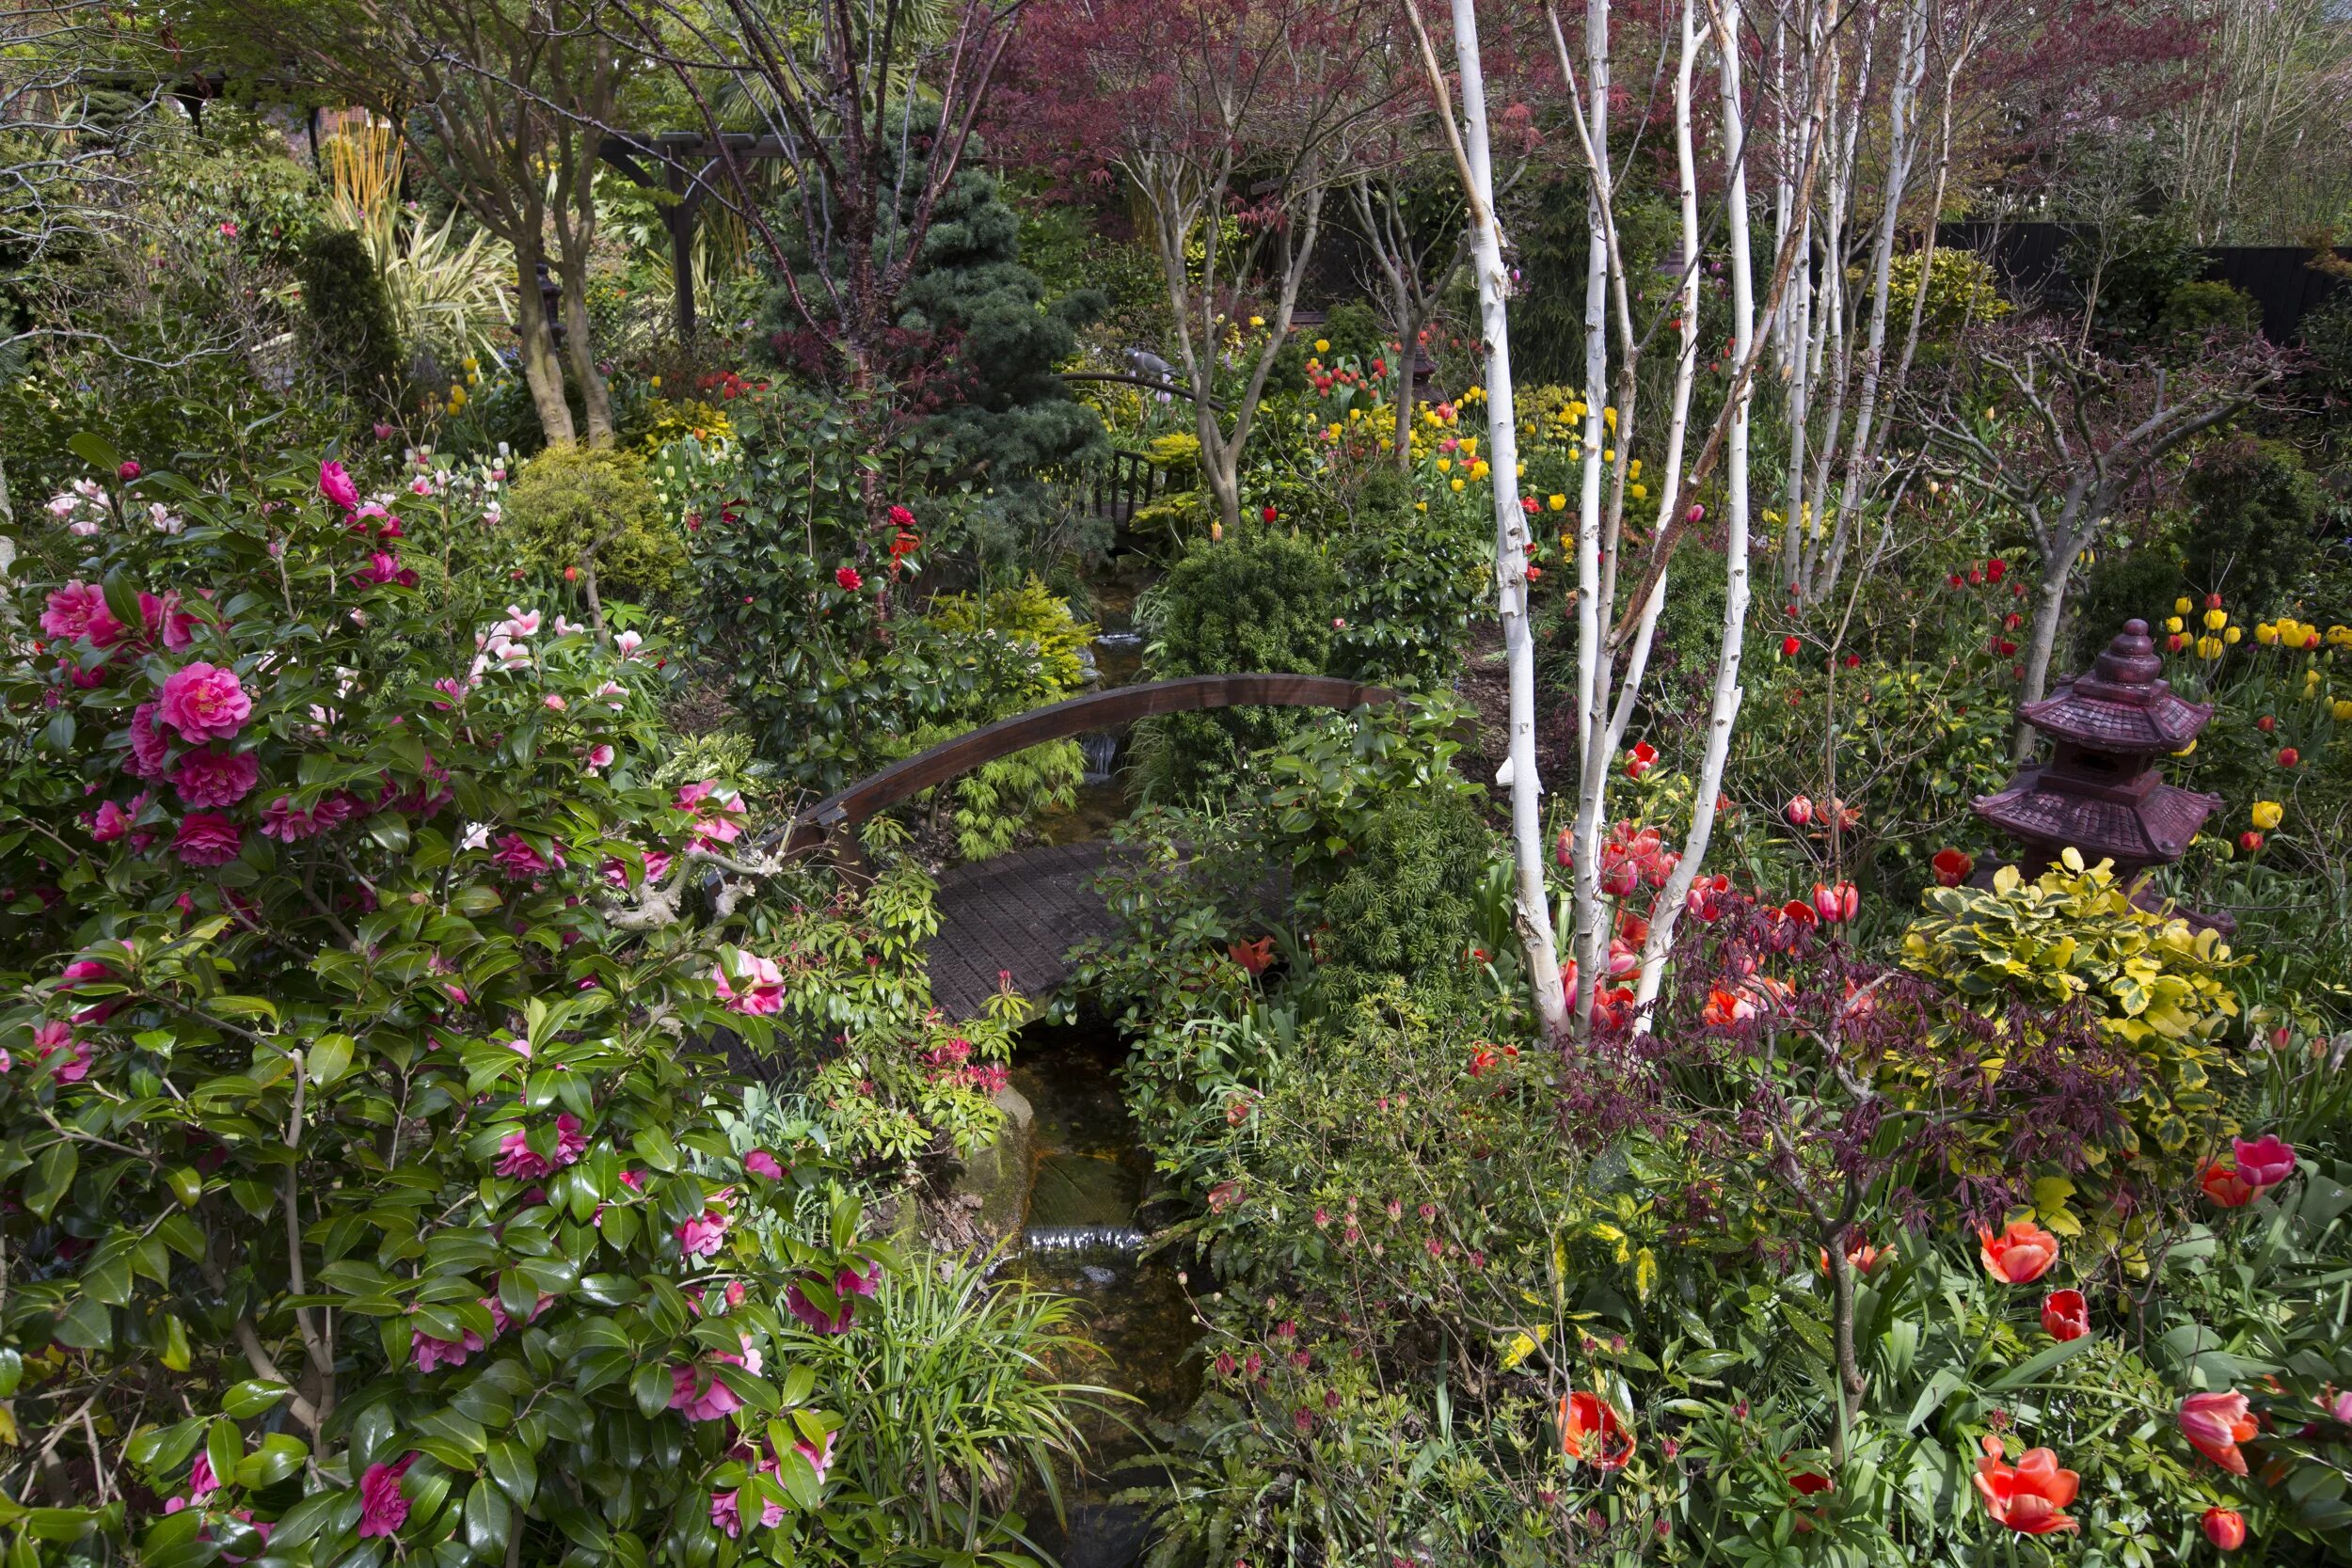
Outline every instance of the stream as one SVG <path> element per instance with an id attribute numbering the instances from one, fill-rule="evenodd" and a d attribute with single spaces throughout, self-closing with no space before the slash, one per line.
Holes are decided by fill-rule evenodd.
<path id="1" fill-rule="evenodd" d="M 1020 1247 L 1008 1259 L 1005 1272 L 1080 1300 L 1089 1321 L 1088 1336 L 1104 1354 L 1097 1361 L 1055 1371 L 1135 1397 L 1116 1417 L 1088 1417 L 1082 1425 L 1092 1447 L 1084 1475 L 1064 1479 L 1070 1529 L 1057 1528 L 1042 1496 L 1024 1499 L 1036 1543 L 1068 1568 L 1120 1568 L 1138 1560 L 1148 1543 L 1140 1509 L 1109 1501 L 1116 1492 L 1150 1481 L 1149 1470 L 1120 1468 L 1151 1450 L 1139 1430 L 1145 1418 L 1176 1420 L 1200 1394 L 1200 1366 L 1192 1350 L 1199 1328 L 1169 1259 L 1140 1259 L 1145 1236 L 1137 1217 L 1149 1188 L 1152 1163 L 1124 1107 L 1116 1072 L 1125 1049 L 1108 1025 L 1037 1025 L 1023 1032 L 1009 1080 L 1034 1112 L 1028 1141 L 1028 1180 Z"/>

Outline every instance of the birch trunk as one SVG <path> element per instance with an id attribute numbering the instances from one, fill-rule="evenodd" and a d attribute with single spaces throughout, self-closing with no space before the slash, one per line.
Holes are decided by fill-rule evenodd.
<path id="1" fill-rule="evenodd" d="M 1740 677 L 1749 598 L 1750 515 L 1749 511 L 1751 378 L 1743 375 L 1735 382 L 1735 401 L 1724 449 L 1726 602 L 1711 697 L 1707 743 L 1693 796 L 1692 824 L 1679 859 L 1655 904 L 1642 955 L 1635 999 L 1637 1029 L 1646 1030 L 1677 921 L 1709 847 L 1731 732 L 1744 695 Z M 1729 260 L 1733 291 L 1733 358 L 1745 367 L 1755 341 L 1755 289 L 1750 246 L 1744 118 L 1740 86 L 1740 0 L 1724 0 L 1721 8 L 1712 7 L 1723 111 Z"/>
<path id="2" fill-rule="evenodd" d="M 1510 281 L 1494 208 L 1492 165 L 1474 0 L 1451 0 L 1460 86 L 1475 274 L 1485 343 L 1488 455 L 1495 518 L 1498 604 L 1506 652 L 1510 700 L 1509 776 L 1513 853 L 1517 890 L 1514 917 L 1528 964 L 1536 1013 L 1549 1038 L 1564 1035 L 1567 1012 L 1545 874 L 1541 790 L 1534 742 L 1534 670 L 1525 573 L 1528 524 L 1517 485 L 1516 420 L 1510 366 L 1507 307 Z"/>
<path id="3" fill-rule="evenodd" d="M 1606 767 L 1607 757 L 1593 754 L 1606 735 L 1594 721 L 1602 658 L 1604 567 L 1601 559 L 1603 452 L 1609 443 L 1604 413 L 1608 399 L 1607 300 L 1609 261 L 1608 207 L 1611 193 L 1608 127 L 1609 80 L 1609 0 L 1587 0 L 1585 36 L 1587 69 L 1584 143 L 1588 168 L 1588 260 L 1585 304 L 1584 420 L 1576 556 L 1579 591 L 1577 690 L 1580 808 L 1574 826 L 1573 904 L 1580 982 L 1571 1008 L 1579 1037 L 1588 1034 L 1598 967 L 1592 957 L 1603 912 L 1598 866 L 1602 811 L 1581 808 L 1598 793 L 1590 784 Z"/>

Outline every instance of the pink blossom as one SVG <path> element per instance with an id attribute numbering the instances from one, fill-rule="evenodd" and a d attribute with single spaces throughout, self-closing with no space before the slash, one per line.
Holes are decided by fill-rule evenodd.
<path id="1" fill-rule="evenodd" d="M 242 850 L 242 831 L 228 816 L 215 812 L 191 812 L 182 820 L 173 848 L 184 863 L 193 866 L 222 865 L 236 859 Z"/>
<path id="2" fill-rule="evenodd" d="M 199 1449 L 192 1464 L 189 1480 L 190 1502 L 200 1503 L 218 1488 L 218 1481 L 206 1452 Z"/>
<path id="3" fill-rule="evenodd" d="M 600 743 L 590 748 L 586 755 L 585 766 L 592 774 L 612 765 L 616 757 L 616 751 L 610 743 Z"/>
<path id="4" fill-rule="evenodd" d="M 161 732 L 157 703 L 151 701 L 138 705 L 135 709 L 128 732 L 133 757 L 129 769 L 135 777 L 155 780 L 165 777 L 165 762 L 168 742 Z"/>
<path id="5" fill-rule="evenodd" d="M 157 711 L 163 722 L 178 730 L 183 738 L 190 743 L 234 737 L 250 716 L 251 705 L 234 671 L 199 660 L 175 671 L 162 685 Z"/>
<path id="6" fill-rule="evenodd" d="M 688 1220 L 676 1227 L 675 1233 L 683 1257 L 689 1258 L 716 1256 L 732 1223 L 731 1212 L 719 1201 L 726 1195 L 723 1192 L 712 1198 L 702 1213 Z"/>
<path id="7" fill-rule="evenodd" d="M 372 1464 L 362 1475 L 359 1488 L 362 1507 L 358 1534 L 360 1539 L 393 1536 L 406 1522 L 410 1504 L 401 1492 L 402 1479 L 417 1456 L 412 1452 L 392 1465 Z"/>
<path id="8" fill-rule="evenodd" d="M 226 754 L 201 750 L 185 754 L 171 780 L 182 800 L 190 807 L 223 807 L 234 805 L 254 788 L 259 777 L 259 761 L 251 752 Z"/>
<path id="9" fill-rule="evenodd" d="M 2281 1141 L 2274 1132 L 2253 1141 L 2239 1139 L 2233 1141 L 2234 1165 L 2239 1174 L 2258 1186 L 2265 1188 L 2279 1184 L 2293 1175 L 2296 1169 L 2296 1156 L 2293 1148 Z"/>
<path id="10" fill-rule="evenodd" d="M 713 978 L 720 1000 L 729 1010 L 755 1017 L 779 1013 L 783 1006 L 785 984 L 780 968 L 773 960 L 739 951 L 736 956 L 736 973 L 731 978 L 724 964 L 714 965 Z"/>
<path id="11" fill-rule="evenodd" d="M 166 648 L 173 652 L 183 651 L 193 644 L 199 617 L 181 608 L 182 598 L 177 592 L 168 592 L 160 596 L 142 591 L 138 595 L 146 632 L 151 637 L 159 637 Z"/>
<path id="12" fill-rule="evenodd" d="M 94 646 L 106 647 L 120 637 L 123 627 L 106 608 L 103 587 L 74 579 L 49 594 L 40 625 L 48 636 L 69 639 L 88 638 Z"/>
<path id="13" fill-rule="evenodd" d="M 699 1373 L 692 1366 L 674 1369 L 674 1387 L 669 1408 L 679 1411 L 688 1421 L 702 1421 L 721 1418 L 741 1407 L 741 1399 L 714 1374 L 698 1391 Z"/>
<path id="14" fill-rule="evenodd" d="M 773 1155 L 763 1149 L 755 1148 L 744 1156 L 742 1162 L 744 1168 L 753 1174 L 771 1180 L 779 1180 L 786 1173 Z"/>
<path id="15" fill-rule="evenodd" d="M 118 803 L 109 800 L 102 803 L 96 811 L 91 829 L 91 834 L 94 841 L 101 844 L 109 843 L 123 836 L 129 831 L 132 818 Z"/>
<path id="16" fill-rule="evenodd" d="M 567 700 L 559 693 L 549 692 L 543 697 L 543 705 L 551 711 L 562 712 L 566 710 L 568 706 Z"/>
<path id="17" fill-rule="evenodd" d="M 627 659 L 635 658 L 644 643 L 644 638 L 638 633 L 632 630 L 621 633 L 615 641 L 615 644 L 623 658 Z"/>
<path id="18" fill-rule="evenodd" d="M 261 831 L 264 835 L 289 844 L 306 840 L 333 826 L 350 813 L 349 803 L 338 797 L 326 797 L 308 810 L 293 808 L 290 796 L 280 795 L 265 808 Z"/>
<path id="19" fill-rule="evenodd" d="M 396 555 L 389 550 L 378 550 L 371 553 L 367 565 L 352 575 L 351 580 L 357 585 L 367 586 L 397 585 L 406 587 L 415 587 L 421 579 L 414 570 L 402 567 Z"/>
<path id="20" fill-rule="evenodd" d="M 501 628 L 508 637 L 518 640 L 538 634 L 542 624 L 542 612 L 536 610 L 526 611 L 514 605 L 509 605 L 509 620 L 502 624 Z"/>
<path id="21" fill-rule="evenodd" d="M 359 503 L 359 496 L 355 483 L 339 461 L 328 460 L 322 463 L 319 474 L 319 491 L 326 499 L 347 513 L 356 510 Z"/>
<path id="22" fill-rule="evenodd" d="M 875 1296 L 882 1276 L 879 1263 L 862 1273 L 846 1268 L 837 1273 L 832 1286 L 838 1304 L 837 1311 L 829 1315 L 818 1308 L 805 1293 L 800 1282 L 787 1288 L 787 1306 L 796 1318 L 818 1333 L 832 1335 L 846 1333 L 853 1320 L 855 1298 Z M 811 1275 L 806 1279 L 821 1284 L 821 1276 Z"/>
<path id="23" fill-rule="evenodd" d="M 525 880 L 563 865 L 560 854 L 551 862 L 518 833 L 511 832 L 501 837 L 492 858 L 509 880 Z"/>
<path id="24" fill-rule="evenodd" d="M 469 1329 L 461 1329 L 461 1338 L 453 1340 L 437 1338 L 420 1330 L 412 1336 L 412 1355 L 417 1370 L 429 1373 L 443 1366 L 461 1367 L 470 1354 L 485 1348 L 485 1342 L 480 1335 Z"/>
<path id="25" fill-rule="evenodd" d="M 73 1036 L 71 1025 L 60 1019 L 42 1022 L 34 1029 L 32 1037 L 36 1050 L 36 1062 L 45 1062 L 60 1049 L 70 1050 L 68 1059 L 57 1068 L 54 1079 L 60 1084 L 77 1083 L 87 1078 L 90 1063 L 89 1053 Z"/>
<path id="26" fill-rule="evenodd" d="M 506 1134 L 500 1143 L 501 1159 L 496 1168 L 499 1176 L 522 1180 L 536 1180 L 577 1162 L 584 1152 L 587 1144 L 577 1117 L 567 1111 L 557 1117 L 558 1140 L 553 1157 L 543 1156 L 529 1147 L 527 1132 L 519 1128 Z"/>

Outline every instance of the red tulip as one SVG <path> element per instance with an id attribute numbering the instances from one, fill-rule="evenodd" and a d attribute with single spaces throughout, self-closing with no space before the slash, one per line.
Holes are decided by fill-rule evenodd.
<path id="1" fill-rule="evenodd" d="M 2247 1396 L 2232 1389 L 2226 1392 L 2202 1392 L 2187 1396 L 2177 1418 L 2182 1431 L 2191 1447 L 2224 1469 L 2242 1477 L 2249 1475 L 2248 1463 L 2238 1445 L 2255 1437 L 2260 1428 L 2251 1416 Z"/>
<path id="2" fill-rule="evenodd" d="M 1979 1227 L 1980 1255 L 1987 1269 L 1995 1279 L 2011 1284 L 2032 1283 L 2045 1274 L 2056 1260 L 2058 1243 L 2053 1234 L 2026 1220 L 2010 1221 L 1997 1236 L 1988 1228 Z"/>
<path id="3" fill-rule="evenodd" d="M 1948 847 L 1937 852 L 1932 858 L 1931 863 L 1935 881 L 1941 886 L 1948 888 L 1959 887 L 1975 870 L 1973 858 L 1962 851 Z"/>
<path id="4" fill-rule="evenodd" d="M 1793 657 L 1801 651 L 1801 640 L 1794 633 L 1785 637 L 1782 646 L 1783 657 Z"/>
<path id="5" fill-rule="evenodd" d="M 2249 829 L 2238 836 L 2237 847 L 2240 852 L 2249 855 L 2258 852 L 2265 842 L 2264 833 Z"/>
<path id="6" fill-rule="evenodd" d="M 2275 717 L 2265 714 L 2256 721 L 2258 730 L 2265 734 L 2271 733 L 2275 730 L 2276 722 Z"/>
<path id="7" fill-rule="evenodd" d="M 1629 751 L 1626 770 L 1629 779 L 1639 780 L 1653 767 L 1658 755 L 1656 749 L 1648 742 L 1641 741 Z"/>
<path id="8" fill-rule="evenodd" d="M 1583 1461 L 1604 1471 L 1621 1469 L 1629 1460 L 1633 1450 L 1632 1439 L 1615 1411 L 1595 1392 L 1577 1392 L 1563 1398 L 1558 1408 L 1563 1452 L 1573 1461 Z"/>
<path id="9" fill-rule="evenodd" d="M 2047 1298 L 2042 1310 L 2042 1324 L 2054 1339 L 2064 1342 L 2084 1337 L 2089 1331 L 2087 1300 L 2079 1290 L 2067 1289 L 2052 1292 Z"/>
<path id="10" fill-rule="evenodd" d="M 2202 1516 L 2201 1526 L 2208 1541 L 2219 1551 L 2230 1552 L 2239 1549 L 2247 1541 L 2247 1528 L 2243 1516 L 2235 1511 L 2216 1506 L 2208 1509 Z"/>
<path id="11" fill-rule="evenodd" d="M 2007 562 L 1998 557 L 1987 561 L 1986 573 L 1991 581 L 1997 583 L 2001 581 L 2007 571 Z"/>
<path id="12" fill-rule="evenodd" d="M 2233 1153 L 2236 1168 L 2248 1180 L 2264 1189 L 2279 1184 L 2293 1175 L 2296 1169 L 2296 1150 L 2272 1132 L 2257 1140 L 2233 1139 Z"/>
<path id="13" fill-rule="evenodd" d="M 1262 514 L 1263 520 L 1267 524 L 1271 524 L 1277 521 L 1279 515 L 1278 508 L 1271 504 L 1263 507 Z"/>
<path id="14" fill-rule="evenodd" d="M 1782 907 L 1780 913 L 1788 920 L 1802 927 L 1810 927 L 1818 923 L 1820 917 L 1813 905 L 1802 899 L 1791 899 Z"/>
<path id="15" fill-rule="evenodd" d="M 1813 888 L 1813 905 L 1822 920 L 1834 924 L 1849 923 L 1858 915 L 1859 892 L 1851 882 L 1842 880 L 1832 886 L 1816 882 Z"/>
<path id="16" fill-rule="evenodd" d="M 1784 814 L 1788 821 L 1793 826 L 1804 826 L 1812 820 L 1815 808 L 1811 800 L 1802 794 L 1789 799 L 1784 809 Z"/>
<path id="17" fill-rule="evenodd" d="M 2283 747 L 2277 752 L 2277 763 L 2283 768 L 2293 769 L 2299 764 L 2299 753 L 2295 747 Z"/>
<path id="18" fill-rule="evenodd" d="M 2200 1173 L 2199 1182 L 2207 1196 L 2219 1207 L 2233 1209 L 2248 1206 L 2260 1192 L 2260 1187 L 2233 1166 L 2209 1161 Z"/>
<path id="19" fill-rule="evenodd" d="M 1974 1483 L 1993 1519 L 2013 1531 L 2032 1535 L 2078 1530 L 2078 1523 L 2061 1512 L 2076 1496 L 2079 1479 L 2075 1472 L 2059 1468 L 2054 1451 L 2043 1447 L 2027 1450 L 2014 1467 L 2002 1462 L 2002 1440 L 1989 1435 L 1981 1439 L 1985 1454 L 1979 1459 Z"/>
<path id="20" fill-rule="evenodd" d="M 2222 596 L 2217 593 L 2211 593 L 2204 598 L 2204 608 L 2208 610 L 2214 610 L 2222 608 L 2223 602 Z"/>
<path id="21" fill-rule="evenodd" d="M 1711 987 L 1703 1011 L 1703 1022 L 1709 1027 L 1720 1028 L 1728 1027 L 1752 1018 L 1756 1014 L 1754 1003 L 1744 994 Z"/>

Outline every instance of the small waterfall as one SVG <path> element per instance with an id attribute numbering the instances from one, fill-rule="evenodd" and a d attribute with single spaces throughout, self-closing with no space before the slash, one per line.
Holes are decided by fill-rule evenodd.
<path id="1" fill-rule="evenodd" d="M 1114 732 L 1096 732 L 1082 736 L 1079 741 L 1084 760 L 1084 783 L 1090 784 L 1105 784 L 1112 779 L 1120 745 L 1120 736 Z"/>
<path id="2" fill-rule="evenodd" d="M 1067 1255 L 1081 1254 L 1139 1254 L 1149 1239 L 1143 1231 L 1127 1225 L 1034 1226 L 1024 1231 L 1023 1245 L 1027 1252 Z"/>

